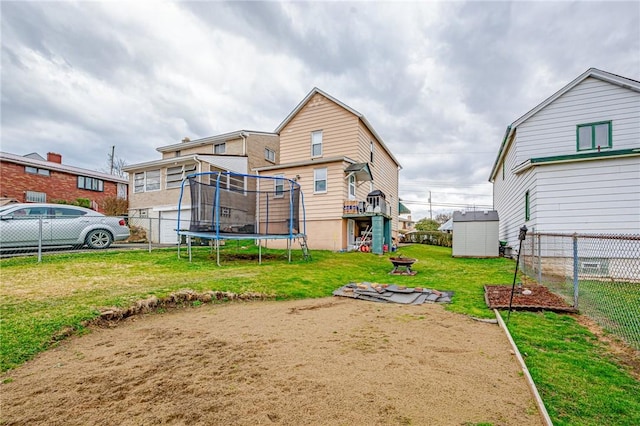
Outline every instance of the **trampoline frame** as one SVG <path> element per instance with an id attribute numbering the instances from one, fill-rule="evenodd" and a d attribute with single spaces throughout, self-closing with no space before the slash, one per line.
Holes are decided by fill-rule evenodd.
<path id="1" fill-rule="evenodd" d="M 220 240 L 253 240 L 259 248 L 259 264 L 261 264 L 262 256 L 262 250 L 261 240 L 276 240 L 287 239 L 288 262 L 291 263 L 291 246 L 294 239 L 304 239 L 306 244 L 306 214 L 303 193 L 299 184 L 293 180 L 283 177 L 252 175 L 226 171 L 228 172 L 204 172 L 188 174 L 182 181 L 178 203 L 177 225 L 176 230 L 178 237 L 178 257 L 180 258 L 181 237 L 185 235 L 190 263 L 192 261 L 191 240 L 197 238 L 214 241 L 216 252 L 216 263 L 220 267 Z M 289 204 L 288 233 L 284 234 L 252 233 L 230 233 L 220 232 L 220 207 L 219 199 L 220 191 L 227 188 L 220 188 L 220 180 L 221 176 L 231 176 L 256 179 L 257 187 L 253 192 L 260 193 L 260 181 L 265 180 L 281 180 L 289 183 Z M 216 182 L 215 207 L 213 211 L 213 222 L 215 226 L 215 232 L 202 232 L 182 230 L 180 226 L 184 188 L 189 179 L 217 175 Z M 292 217 L 294 213 L 293 197 L 294 189 L 298 189 L 300 196 L 301 225 L 302 232 L 294 232 Z M 260 216 L 260 198 L 256 197 L 255 229 L 259 230 Z M 267 226 L 268 231 L 268 198 L 267 201 Z M 193 200 L 191 200 L 190 208 L 193 208 Z"/>

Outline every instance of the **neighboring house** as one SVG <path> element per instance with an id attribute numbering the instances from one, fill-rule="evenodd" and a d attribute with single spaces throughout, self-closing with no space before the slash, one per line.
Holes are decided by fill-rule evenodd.
<path id="1" fill-rule="evenodd" d="M 46 160 L 35 152 L 24 156 L 0 152 L 0 197 L 13 199 L 19 202 L 35 202 L 39 203 L 60 201 L 73 202 L 80 198 L 89 200 L 91 208 L 97 211 L 103 211 L 103 202 L 110 198 L 127 198 L 127 180 L 114 175 L 62 164 L 62 155 L 49 152 Z"/>
<path id="2" fill-rule="evenodd" d="M 260 175 L 280 176 L 297 181 L 303 191 L 306 214 L 306 231 L 309 247 L 313 249 L 344 250 L 355 249 L 366 239 L 374 253 L 382 253 L 384 246 L 391 247 L 393 237 L 397 237 L 399 200 L 398 192 L 400 164 L 370 124 L 362 114 L 315 87 L 283 121 L 274 131 L 280 136 L 280 161 L 275 165 L 255 168 Z"/>
<path id="3" fill-rule="evenodd" d="M 130 218 L 150 218 L 149 222 L 139 220 L 137 224 L 151 229 L 148 235 L 152 242 L 161 243 L 177 243 L 176 228 L 179 208 L 178 204 L 182 181 L 187 174 L 220 171 L 228 171 L 245 174 L 252 174 L 251 170 L 257 167 L 276 164 L 279 158 L 279 143 L 277 134 L 266 132 L 241 130 L 191 141 L 187 137 L 180 143 L 164 146 L 156 149 L 162 154 L 162 158 L 158 160 L 130 165 L 122 168 L 129 173 L 130 182 L 129 207 Z M 181 228 L 188 229 L 190 216 L 190 193 L 186 189 L 183 196 L 180 223 Z M 229 185 L 245 185 L 241 182 L 230 182 Z"/>
<path id="4" fill-rule="evenodd" d="M 446 222 L 439 226 L 438 231 L 444 232 L 447 233 L 452 233 L 453 231 L 453 217 L 452 217 L 446 221 Z"/>
<path id="5" fill-rule="evenodd" d="M 499 213 L 499 239 L 507 241 L 510 246 L 517 247 L 519 230 L 522 225 L 539 232 L 606 234 L 640 234 L 640 82 L 596 69 L 591 68 L 540 104 L 508 126 L 489 179 L 493 184 L 494 207 Z"/>
<path id="6" fill-rule="evenodd" d="M 398 206 L 398 210 L 399 218 L 398 216 L 399 227 L 398 231 L 402 234 L 413 231 L 415 226 L 415 221 L 412 220 L 411 214 L 411 210 L 406 207 L 401 201 Z"/>

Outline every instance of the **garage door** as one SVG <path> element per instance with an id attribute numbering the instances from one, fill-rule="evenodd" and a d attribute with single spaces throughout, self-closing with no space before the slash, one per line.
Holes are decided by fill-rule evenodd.
<path id="1" fill-rule="evenodd" d="M 178 240 L 177 232 L 176 230 L 178 226 L 178 210 L 172 210 L 170 211 L 161 211 L 159 216 L 160 218 L 160 244 L 177 244 Z M 187 230 L 189 229 L 190 210 L 183 209 L 180 213 L 180 229 Z"/>

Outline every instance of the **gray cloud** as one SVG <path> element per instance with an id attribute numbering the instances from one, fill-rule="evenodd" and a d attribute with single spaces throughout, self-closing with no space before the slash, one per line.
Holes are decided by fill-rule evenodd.
<path id="1" fill-rule="evenodd" d="M 130 164 L 160 158 L 154 148 L 177 142 L 185 136 L 196 138 L 239 129 L 272 131 L 315 85 L 364 114 L 401 162 L 401 198 L 422 202 L 411 205 L 415 219 L 427 215 L 424 203 L 429 191 L 445 210 L 456 204 L 490 204 L 491 187 L 487 179 L 506 126 L 591 66 L 633 78 L 640 76 L 640 3 L 634 2 L 421 2 L 414 3 L 332 2 L 2 2 L 2 151 L 17 153 L 60 151 L 68 164 L 103 170 L 111 147 Z"/>

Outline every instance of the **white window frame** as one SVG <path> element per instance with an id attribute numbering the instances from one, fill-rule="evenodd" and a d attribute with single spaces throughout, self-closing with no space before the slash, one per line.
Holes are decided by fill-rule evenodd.
<path id="1" fill-rule="evenodd" d="M 134 174 L 134 181 L 133 185 L 134 193 L 140 193 L 144 192 L 144 188 L 145 174 L 144 172 L 138 172 Z"/>
<path id="2" fill-rule="evenodd" d="M 145 172 L 145 192 L 149 192 L 158 191 L 161 189 L 161 172 L 160 168 L 155 170 L 150 170 Z"/>
<path id="3" fill-rule="evenodd" d="M 372 141 L 370 141 L 370 164 L 373 165 L 374 161 L 374 142 Z"/>
<path id="4" fill-rule="evenodd" d="M 197 168 L 197 163 L 190 163 L 188 164 L 184 164 L 180 166 L 167 167 L 166 172 L 165 184 L 167 189 L 174 188 L 179 188 L 187 175 L 195 172 Z"/>
<path id="5" fill-rule="evenodd" d="M 42 203 L 46 203 L 46 193 L 34 191 L 26 191 L 25 197 L 25 201 L 27 202 Z"/>
<path id="6" fill-rule="evenodd" d="M 265 159 L 268 161 L 275 163 L 276 161 L 276 155 L 275 151 L 269 148 L 265 148 Z"/>
<path id="7" fill-rule="evenodd" d="M 226 152 L 226 143 L 222 142 L 224 143 L 215 144 L 213 148 L 214 155 L 215 154 L 225 154 Z"/>
<path id="8" fill-rule="evenodd" d="M 356 177 L 354 173 L 349 174 L 348 183 L 348 196 L 349 200 L 355 200 L 356 198 Z"/>
<path id="9" fill-rule="evenodd" d="M 318 130 L 320 131 L 315 131 L 311 132 L 311 157 L 321 157 L 323 154 L 323 130 Z"/>
<path id="10" fill-rule="evenodd" d="M 138 193 L 159 191 L 161 186 L 161 172 L 160 169 L 139 172 L 134 174 L 134 193 Z M 157 173 L 157 177 L 155 176 Z"/>
<path id="11" fill-rule="evenodd" d="M 35 167 L 29 166 L 25 166 L 25 171 L 26 173 L 42 175 L 43 176 L 50 176 L 50 171 L 47 169 L 43 169 Z"/>
<path id="12" fill-rule="evenodd" d="M 247 181 L 246 176 L 236 177 L 238 176 L 232 176 L 228 175 L 221 176 L 220 183 L 220 188 L 229 189 L 244 193 L 244 195 L 247 195 L 246 191 Z M 214 166 L 210 164 L 210 172 L 231 173 L 235 173 L 228 170 L 224 170 Z M 212 185 L 216 185 L 217 175 L 211 175 L 208 182 Z"/>
<path id="13" fill-rule="evenodd" d="M 90 177 L 86 176 L 77 176 L 77 188 L 87 190 L 99 192 L 104 192 L 104 182 L 100 179 Z"/>
<path id="14" fill-rule="evenodd" d="M 284 186 L 285 182 L 284 178 L 284 174 L 276 174 L 278 175 L 274 175 L 274 198 L 283 198 L 284 196 Z"/>
<path id="15" fill-rule="evenodd" d="M 327 193 L 328 187 L 328 168 L 321 168 L 319 169 L 314 169 L 314 194 Z M 318 189 L 318 185 L 324 181 L 324 189 Z"/>

